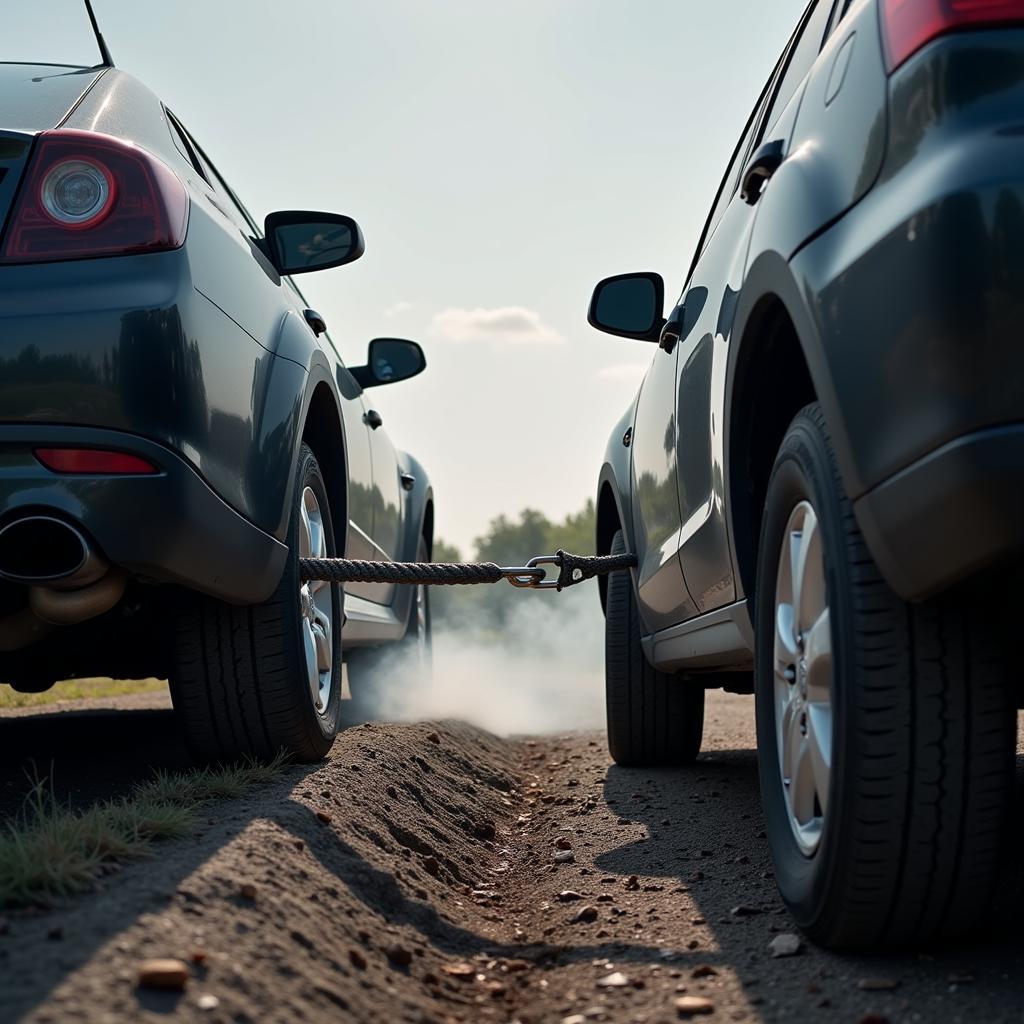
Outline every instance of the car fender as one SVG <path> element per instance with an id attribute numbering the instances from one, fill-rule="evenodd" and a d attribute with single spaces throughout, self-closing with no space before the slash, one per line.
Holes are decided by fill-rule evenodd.
<path id="1" fill-rule="evenodd" d="M 610 553 L 612 539 L 617 528 L 622 528 L 628 550 L 635 550 L 632 512 L 631 487 L 632 459 L 630 446 L 624 443 L 627 432 L 631 432 L 635 419 L 637 398 L 631 404 L 611 433 L 600 472 L 597 491 L 596 552 L 601 555 Z M 603 609 L 606 600 L 607 578 L 603 576 L 599 578 L 599 590 Z M 613 504 L 609 506 L 608 497 L 609 493 Z"/>

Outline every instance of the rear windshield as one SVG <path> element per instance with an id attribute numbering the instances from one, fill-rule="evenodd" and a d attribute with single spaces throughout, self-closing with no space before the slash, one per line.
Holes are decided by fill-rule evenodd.
<path id="1" fill-rule="evenodd" d="M 3 0 L 2 27 L 0 34 L 0 62 L 12 63 L 64 65 L 70 67 L 88 67 L 100 63 L 101 58 L 83 0 Z"/>

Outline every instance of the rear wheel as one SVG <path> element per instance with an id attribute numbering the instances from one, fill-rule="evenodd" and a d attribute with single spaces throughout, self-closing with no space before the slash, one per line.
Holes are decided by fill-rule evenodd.
<path id="1" fill-rule="evenodd" d="M 884 582 L 868 552 L 840 480 L 823 416 L 815 404 L 798 414 L 781 446 L 770 483 L 762 526 L 756 601 L 758 751 L 763 804 L 778 888 L 796 921 L 813 939 L 829 946 L 860 948 L 924 941 L 961 932 L 983 922 L 996 884 L 1013 781 L 1016 715 L 998 618 L 989 595 L 961 591 L 917 604 L 904 603 Z"/>
<path id="2" fill-rule="evenodd" d="M 705 693 L 703 686 L 691 683 L 679 676 L 661 672 L 651 666 L 641 648 L 641 627 L 632 577 L 629 572 L 616 572 L 609 575 L 606 605 L 606 701 L 609 750 L 617 764 L 628 766 L 683 764 L 693 762 L 699 753 L 703 728 Z M 619 530 L 613 539 L 611 554 L 618 555 L 626 552 L 625 536 Z"/>
<path id="3" fill-rule="evenodd" d="M 237 607 L 205 596 L 191 595 L 178 614 L 171 688 L 173 702 L 194 755 L 202 761 L 231 761 L 243 756 L 268 757 L 282 751 L 300 761 L 317 761 L 328 752 L 338 731 L 341 682 L 341 587 L 336 584 L 300 581 L 298 569 L 299 557 L 333 557 L 336 551 L 331 512 L 321 472 L 313 452 L 303 444 L 296 469 L 296 487 L 289 531 L 289 555 L 280 583 L 269 600 L 260 605 Z"/>

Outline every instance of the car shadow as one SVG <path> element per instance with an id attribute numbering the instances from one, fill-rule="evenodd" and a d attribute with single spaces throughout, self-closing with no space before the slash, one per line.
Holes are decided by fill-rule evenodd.
<path id="1" fill-rule="evenodd" d="M 982 933 L 954 943 L 874 955 L 842 955 L 821 950 L 803 941 L 801 970 L 783 969 L 787 961 L 773 958 L 768 945 L 778 933 L 799 933 L 774 884 L 760 804 L 756 751 L 732 750 L 703 753 L 696 764 L 685 769 L 643 770 L 609 767 L 604 788 L 605 802 L 622 824 L 644 825 L 645 835 L 605 852 L 594 860 L 599 871 L 665 881 L 650 888 L 688 891 L 699 910 L 697 922 L 713 936 L 702 962 L 734 971 L 752 1004 L 781 1019 L 839 1005 L 857 995 L 859 979 L 883 977 L 894 981 L 893 992 L 871 993 L 873 1008 L 901 1019 L 909 1006 L 936 1008 L 915 1019 L 952 1019 L 934 1001 L 948 998 L 967 982 L 970 1019 L 1015 1019 L 1024 1000 L 1024 976 L 1020 971 L 1024 942 L 1018 925 L 1024 908 L 1024 863 L 1009 855 L 996 914 Z M 1015 833 L 1008 849 L 1017 851 L 1024 836 L 1024 758 L 1019 757 L 1013 815 Z"/>

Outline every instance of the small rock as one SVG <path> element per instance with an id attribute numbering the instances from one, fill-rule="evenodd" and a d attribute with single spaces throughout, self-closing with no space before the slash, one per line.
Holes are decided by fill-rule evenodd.
<path id="1" fill-rule="evenodd" d="M 572 850 L 558 850 L 553 855 L 553 861 L 556 863 L 571 863 L 575 862 L 575 856 Z"/>
<path id="2" fill-rule="evenodd" d="M 252 902 L 256 900 L 257 896 L 257 888 L 255 884 L 249 883 L 245 883 L 240 888 L 239 892 L 242 899 Z"/>
<path id="3" fill-rule="evenodd" d="M 632 875 L 624 884 L 624 888 L 629 891 L 638 891 L 640 887 L 639 881 L 637 875 Z"/>
<path id="4" fill-rule="evenodd" d="M 695 967 L 691 972 L 691 977 L 696 979 L 714 976 L 717 976 L 718 972 L 716 968 L 709 964 L 703 964 Z"/>
<path id="5" fill-rule="evenodd" d="M 692 939 L 687 941 L 687 949 L 691 951 L 698 949 L 700 945 L 699 941 L 695 939 Z"/>
<path id="6" fill-rule="evenodd" d="M 400 967 L 405 967 L 410 965 L 412 961 L 412 954 L 410 950 L 400 945 L 392 945 L 385 950 L 388 960 L 393 964 Z"/>
<path id="7" fill-rule="evenodd" d="M 571 840 L 564 836 L 560 836 L 554 843 L 555 847 L 560 850 L 568 850 L 572 848 Z"/>
<path id="8" fill-rule="evenodd" d="M 562 1018 L 560 1024 L 586 1024 L 587 1018 L 581 1014 L 575 1014 Z"/>
<path id="9" fill-rule="evenodd" d="M 878 977 L 873 978 L 863 978 L 858 981 L 858 988 L 863 991 L 892 991 L 899 987 L 900 981 L 896 979 Z"/>
<path id="10" fill-rule="evenodd" d="M 564 890 L 557 895 L 557 900 L 561 902 L 569 902 L 581 900 L 584 897 L 579 893 L 572 890 Z"/>
<path id="11" fill-rule="evenodd" d="M 300 839 L 295 839 L 293 842 L 295 849 L 300 852 L 305 849 L 305 844 L 304 840 Z"/>
<path id="12" fill-rule="evenodd" d="M 435 856 L 428 856 L 423 859 L 422 864 L 423 868 L 429 874 L 436 877 L 439 873 L 440 864 Z"/>
<path id="13" fill-rule="evenodd" d="M 442 965 L 441 970 L 446 974 L 452 977 L 462 980 L 468 980 L 473 978 L 477 972 L 476 968 L 471 964 L 467 962 L 458 962 L 450 964 Z"/>
<path id="14" fill-rule="evenodd" d="M 741 904 L 731 909 L 731 915 L 735 917 L 747 917 L 757 915 L 761 913 L 761 909 L 756 907 Z"/>
<path id="15" fill-rule="evenodd" d="M 321 810 L 316 810 L 316 817 L 321 823 L 327 824 L 332 821 L 332 816 L 328 812 Z"/>
<path id="16" fill-rule="evenodd" d="M 138 977 L 139 987 L 172 991 L 184 991 L 188 983 L 189 973 L 187 965 L 181 960 L 165 958 L 144 961 L 139 968 Z"/>
<path id="17" fill-rule="evenodd" d="M 678 1014 L 683 1017 L 712 1014 L 715 1010 L 714 1003 L 709 999 L 703 997 L 686 995 L 674 999 L 674 1005 Z"/>
<path id="18" fill-rule="evenodd" d="M 802 948 L 802 942 L 799 936 L 791 933 L 783 933 L 776 936 L 769 944 L 769 949 L 773 958 L 780 958 L 793 956 L 799 954 Z"/>
<path id="19" fill-rule="evenodd" d="M 351 963 L 357 970 L 365 970 L 367 966 L 367 962 L 366 958 L 360 950 L 354 948 L 349 950 L 348 956 Z"/>
<path id="20" fill-rule="evenodd" d="M 427 740 L 435 744 L 440 745 L 441 739 L 437 732 L 432 732 L 427 735 Z"/>
<path id="21" fill-rule="evenodd" d="M 621 972 L 614 972 L 603 977 L 596 982 L 598 987 L 607 988 L 621 988 L 629 986 L 630 982 L 629 978 Z"/>
<path id="22" fill-rule="evenodd" d="M 598 910 L 592 906 L 585 906 L 580 909 L 573 918 L 573 923 L 591 923 L 597 920 L 598 916 Z"/>
<path id="23" fill-rule="evenodd" d="M 209 994 L 205 994 L 200 996 L 197 1001 L 197 1005 L 200 1010 L 208 1012 L 217 1009 L 220 1004 L 220 1000 L 215 995 Z"/>

